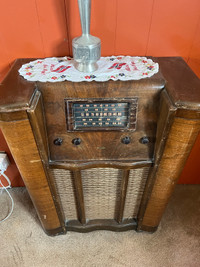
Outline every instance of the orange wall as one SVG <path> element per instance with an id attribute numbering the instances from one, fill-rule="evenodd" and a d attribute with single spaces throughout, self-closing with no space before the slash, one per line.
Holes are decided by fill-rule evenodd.
<path id="1" fill-rule="evenodd" d="M 200 78 L 200 0 L 131 0 L 92 0 L 91 33 L 101 38 L 102 44 L 102 55 L 136 55 L 159 56 L 182 56 Z M 9 69 L 15 58 L 24 57 L 43 57 L 71 55 L 71 42 L 74 37 L 81 34 L 77 0 L 17 0 L 0 1 L 0 80 L 2 80 L 5 74 Z M 185 183 L 200 183 L 200 135 L 195 147 L 181 176 L 180 182 Z M 15 183 L 20 185 L 19 175 L 15 175 L 16 166 L 10 166 L 12 179 Z M 0 150 L 6 150 L 5 146 L 5 142 L 0 134 Z"/>

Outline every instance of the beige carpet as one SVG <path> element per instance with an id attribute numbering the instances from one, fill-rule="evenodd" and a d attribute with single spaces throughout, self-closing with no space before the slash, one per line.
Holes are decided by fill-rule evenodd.
<path id="1" fill-rule="evenodd" d="M 200 267 L 200 186 L 188 186 L 178 185 L 173 195 L 157 232 L 153 234 L 143 233 L 137 233 L 133 231 L 118 233 L 106 231 L 98 231 L 85 234 L 70 232 L 66 235 L 54 237 L 50 237 L 46 235 L 41 228 L 34 209 L 32 205 L 25 189 L 20 188 L 12 189 L 11 192 L 15 202 L 15 207 L 12 216 L 6 221 L 0 224 L 0 267 L 33 267 L 54 266 L 58 267 L 63 266 L 82 266 L 86 267 L 95 266 L 117 266 L 156 267 L 160 266 L 165 267 L 177 266 L 186 267 Z M 5 194 L 0 194 L 0 217 L 3 217 L 7 211 L 8 200 Z"/>

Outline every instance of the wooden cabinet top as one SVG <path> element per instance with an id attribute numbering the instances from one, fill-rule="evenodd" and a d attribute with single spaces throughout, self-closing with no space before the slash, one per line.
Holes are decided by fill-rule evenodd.
<path id="1" fill-rule="evenodd" d="M 119 88 L 123 86 L 128 88 L 131 86 L 137 87 L 138 89 L 146 88 L 150 86 L 156 88 L 160 89 L 165 87 L 174 105 L 178 108 L 185 109 L 200 110 L 200 81 L 187 64 L 181 57 L 161 57 L 157 58 L 153 58 L 154 61 L 159 63 L 159 73 L 150 78 L 142 79 L 138 81 L 118 81 L 96 82 L 94 81 L 89 83 L 85 82 L 77 83 L 73 83 L 75 87 L 85 86 L 94 87 L 97 83 L 102 85 L 110 88 L 115 87 Z M 29 62 L 35 59 L 17 59 L 4 80 L 0 85 L 0 112 L 7 112 L 21 110 L 25 110 L 30 107 L 30 104 L 33 98 L 35 90 L 41 88 L 45 85 L 40 82 L 30 82 L 21 77 L 18 72 L 19 68 L 24 64 Z M 60 82 L 56 83 L 53 83 L 53 86 L 59 86 Z M 62 82 L 72 86 L 72 82 Z"/>

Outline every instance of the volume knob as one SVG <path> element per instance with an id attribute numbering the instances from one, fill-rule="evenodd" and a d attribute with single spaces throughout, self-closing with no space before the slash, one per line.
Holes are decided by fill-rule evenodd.
<path id="1" fill-rule="evenodd" d="M 122 138 L 122 140 L 121 140 L 123 144 L 129 144 L 131 140 L 129 136 L 125 136 L 127 137 Z"/>
<path id="2" fill-rule="evenodd" d="M 61 138 L 56 138 L 56 140 L 55 138 L 53 142 L 55 146 L 56 145 L 59 146 L 62 145 L 63 141 L 63 139 Z"/>
<path id="3" fill-rule="evenodd" d="M 81 139 L 80 138 L 76 138 L 72 140 L 72 143 L 77 146 L 78 145 L 80 145 L 81 141 Z"/>
<path id="4" fill-rule="evenodd" d="M 141 138 L 140 141 L 142 144 L 148 144 L 149 142 L 149 138 L 146 136 L 145 136 Z"/>

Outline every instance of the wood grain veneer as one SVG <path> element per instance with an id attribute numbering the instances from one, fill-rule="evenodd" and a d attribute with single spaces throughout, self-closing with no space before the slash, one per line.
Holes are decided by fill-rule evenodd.
<path id="1" fill-rule="evenodd" d="M 156 228 L 160 221 L 167 204 L 175 186 L 193 145 L 200 130 L 200 120 L 187 120 L 183 118 L 175 117 L 169 133 L 162 157 L 154 177 L 151 178 L 156 180 L 151 194 L 139 229 L 147 229 L 144 227 Z"/>
<path id="2" fill-rule="evenodd" d="M 12 122 L 8 123 L 8 122 L 1 123 L 1 128 L 4 135 L 9 146 L 10 150 L 19 169 L 22 176 L 24 182 L 32 200 L 38 214 L 43 227 L 47 233 L 51 233 L 51 230 L 60 229 L 58 230 L 62 232 L 61 224 L 59 219 L 49 186 L 47 179 L 35 141 L 31 127 L 28 119 L 25 120 Z"/>
<path id="3" fill-rule="evenodd" d="M 22 64 L 27 63 L 31 59 L 20 59 L 16 61 L 13 67 L 1 85 L 0 96 L 0 126 L 5 137 L 28 190 L 44 229 L 49 234 L 64 233 L 68 230 L 85 232 L 97 229 L 106 229 L 118 231 L 134 229 L 148 231 L 155 231 L 159 224 L 160 220 L 180 174 L 194 144 L 200 129 L 200 81 L 182 59 L 177 57 L 172 58 L 154 58 L 159 64 L 160 72 L 152 77 L 136 81 L 117 81 L 81 83 L 64 82 L 49 83 L 29 82 L 18 75 L 18 70 Z M 93 99 L 115 99 L 138 98 L 136 127 L 134 131 L 128 131 L 121 129 L 121 131 L 68 132 L 66 122 L 65 99 L 81 99 L 85 101 Z M 101 172 L 106 168 L 110 169 L 106 173 L 109 183 L 115 180 L 116 190 L 109 192 L 115 192 L 118 196 L 112 195 L 112 210 L 109 214 L 114 214 L 113 218 L 100 218 L 101 212 L 95 217 L 88 221 L 87 214 L 94 214 L 89 210 L 91 199 L 87 194 L 92 190 L 94 185 L 87 177 L 93 170 Z M 137 174 L 137 183 L 139 187 L 138 175 L 143 173 L 142 168 L 151 166 L 151 168 L 145 168 L 145 180 L 142 185 L 142 196 L 139 188 L 139 203 L 135 201 L 137 212 L 129 219 L 122 217 L 125 212 L 129 218 L 130 197 L 128 204 L 126 203 L 127 195 L 131 195 L 129 183 L 131 174 L 131 187 L 134 183 L 134 174 Z M 73 206 L 76 210 L 71 213 L 77 215 L 77 219 L 67 220 L 67 208 L 63 209 L 63 200 L 69 196 L 60 196 L 58 192 L 66 193 L 59 188 L 60 184 L 65 183 L 65 179 L 70 179 L 72 191 L 69 195 L 75 198 Z M 97 187 L 97 180 L 105 189 L 104 176 L 97 179 L 94 183 Z M 81 138 L 81 143 L 78 147 L 71 143 L 74 138 Z M 130 137 L 131 143 L 126 145 L 120 141 L 126 136 Z M 56 147 L 54 143 L 55 138 L 62 138 L 63 144 Z M 149 144 L 142 144 L 141 139 L 144 135 L 149 138 Z M 54 178 L 58 173 L 62 173 L 61 183 L 59 177 Z M 72 175 L 64 176 L 66 172 L 72 173 Z M 133 194 L 132 200 L 138 198 Z M 95 179 L 94 175 L 91 175 L 90 179 Z M 102 203 L 98 202 L 98 210 Z M 116 173 L 122 174 L 119 178 Z M 90 184 L 87 190 L 87 183 Z"/>

